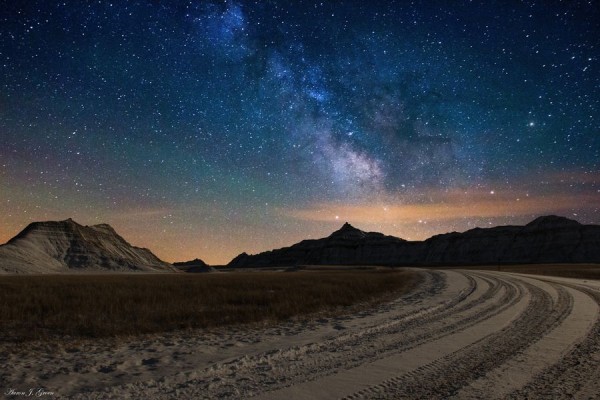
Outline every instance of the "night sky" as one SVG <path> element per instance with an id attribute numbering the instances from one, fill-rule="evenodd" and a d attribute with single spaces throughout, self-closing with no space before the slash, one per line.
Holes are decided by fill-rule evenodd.
<path id="1" fill-rule="evenodd" d="M 109 223 L 132 244 L 148 247 L 168 262 L 199 257 L 210 263 L 225 263 L 242 251 L 253 253 L 291 244 L 301 239 L 326 236 L 347 221 L 364 230 L 373 230 L 414 240 L 449 231 L 526 222 L 540 215 L 555 213 L 587 223 L 600 223 L 600 1 L 186 1 L 26 1 L 0 2 L 0 242 L 5 242 L 31 221 L 73 218 L 83 224 Z"/>

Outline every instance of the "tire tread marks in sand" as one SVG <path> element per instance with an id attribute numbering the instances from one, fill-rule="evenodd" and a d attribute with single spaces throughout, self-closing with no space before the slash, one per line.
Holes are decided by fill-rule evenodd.
<path id="1" fill-rule="evenodd" d="M 507 398 L 512 400 L 519 399 L 545 398 L 560 399 L 571 399 L 575 398 L 588 399 L 600 398 L 600 316 L 599 316 L 585 338 L 574 346 L 571 351 L 564 356 L 560 362 L 551 366 L 538 375 L 524 387 L 511 393 Z M 583 286 L 563 283 L 563 284 L 588 295 L 600 306 L 600 292 Z"/>
<path id="2" fill-rule="evenodd" d="M 476 324 L 495 315 L 512 306 L 522 298 L 523 292 L 519 287 L 503 279 L 477 276 L 477 280 L 488 286 L 484 293 L 472 299 L 477 283 L 473 277 L 467 274 L 467 286 L 458 295 L 442 306 L 415 313 L 401 313 L 389 321 L 349 334 L 342 334 L 336 337 L 322 342 L 249 356 L 245 356 L 227 363 L 216 365 L 198 374 L 201 378 L 187 380 L 179 385 L 183 396 L 190 397 L 209 394 L 221 398 L 248 397 L 278 389 L 301 382 L 310 381 L 390 355 L 407 350 Z M 233 389 L 229 379 L 219 379 L 223 376 L 236 376 L 238 382 Z M 448 317 L 465 314 L 448 324 Z"/>
<path id="3" fill-rule="evenodd" d="M 456 396 L 461 389 L 511 360 L 563 323 L 577 306 L 566 286 L 585 292 L 600 304 L 600 292 L 588 288 L 552 282 L 542 285 L 536 284 L 537 279 L 502 274 L 469 271 L 451 272 L 463 276 L 424 270 L 423 286 L 408 296 L 381 306 L 366 315 L 381 313 L 381 317 L 364 320 L 350 329 L 341 329 L 335 334 L 305 345 L 275 348 L 255 354 L 241 356 L 194 370 L 151 381 L 139 382 L 108 389 L 104 392 L 82 393 L 75 398 L 157 398 L 246 398 L 263 393 L 267 398 L 272 391 L 308 382 L 318 385 L 320 379 L 355 367 L 368 368 L 369 363 L 422 346 L 428 346 L 438 339 L 452 340 L 452 336 L 504 312 L 512 312 L 511 307 L 518 306 L 518 310 L 498 331 L 475 337 L 456 351 L 456 346 L 433 362 L 354 393 L 347 399 L 372 398 L 445 398 Z M 510 399 L 539 398 L 595 398 L 600 376 L 600 319 L 597 319 L 587 336 L 574 346 L 560 362 L 544 370 L 520 390 L 510 394 Z M 455 289 L 445 294 L 444 301 L 429 296 L 441 293 L 449 284 Z M 442 276 L 455 277 L 443 282 Z M 394 315 L 383 314 L 390 310 Z"/>
<path id="4" fill-rule="evenodd" d="M 448 287 L 446 272 L 430 271 L 421 271 L 422 282 L 418 289 L 391 302 L 379 305 L 375 310 L 360 312 L 358 318 L 393 311 L 395 314 L 393 318 L 387 318 L 379 323 L 350 335 L 340 332 L 335 338 L 321 342 L 274 350 L 252 355 L 246 355 L 215 364 L 205 369 L 165 377 L 159 380 L 137 382 L 96 392 L 81 392 L 73 397 L 84 399 L 92 398 L 96 399 L 113 398 L 111 391 L 136 398 L 135 393 L 152 393 L 152 397 L 168 398 L 176 387 L 178 393 L 185 398 L 237 398 L 259 393 L 277 383 L 273 378 L 277 371 L 272 368 L 280 361 L 293 361 L 292 368 L 302 360 L 309 359 L 311 354 L 316 357 L 320 352 L 320 348 L 326 344 L 333 345 L 332 341 L 338 341 L 345 337 L 361 336 L 367 331 L 375 331 L 387 327 L 401 325 L 405 318 L 414 316 L 415 311 L 397 313 L 397 311 L 407 304 L 419 304 L 437 296 Z M 468 276 L 468 283 L 458 295 L 440 307 L 440 311 L 452 307 L 468 298 L 476 288 L 476 280 Z M 289 365 L 281 371 L 287 379 L 299 379 L 295 375 L 297 367 L 291 369 Z M 426 316 L 431 311 L 429 307 L 417 308 L 417 313 Z M 230 378 L 235 377 L 238 382 L 234 385 L 229 384 Z M 307 372 L 312 366 L 303 365 Z"/>
<path id="5" fill-rule="evenodd" d="M 353 368 L 367 362 L 370 362 L 393 353 L 400 352 L 449 334 L 464 327 L 465 321 L 459 321 L 453 324 L 444 323 L 449 315 L 470 310 L 477 305 L 484 304 L 495 296 L 503 289 L 507 289 L 494 305 L 487 306 L 474 315 L 468 315 L 469 324 L 475 324 L 481 319 L 495 314 L 491 308 L 501 306 L 505 307 L 510 298 L 519 298 L 514 287 L 507 288 L 503 281 L 481 278 L 489 287 L 479 298 L 468 300 L 477 287 L 477 282 L 472 276 L 466 276 L 468 284 L 458 295 L 443 305 L 430 309 L 400 314 L 389 321 L 349 334 L 343 334 L 322 342 L 247 358 L 242 365 L 238 360 L 234 360 L 226 366 L 235 369 L 236 373 L 248 376 L 247 383 L 253 387 L 250 391 L 238 386 L 239 394 L 247 397 L 283 388 L 292 384 L 314 380 L 334 373 L 342 369 Z M 209 390 L 220 398 L 224 395 L 214 384 Z M 423 329 L 424 324 L 430 327 Z M 202 381 L 195 384 L 202 385 Z"/>
<path id="6" fill-rule="evenodd" d="M 372 399 L 407 398 L 445 399 L 455 395 L 464 386 L 482 376 L 541 338 L 564 320 L 571 311 L 573 304 L 570 294 L 558 285 L 554 285 L 559 295 L 557 303 L 552 305 L 551 296 L 545 291 L 529 283 L 521 282 L 532 295 L 528 308 L 509 325 L 495 333 L 457 351 L 404 375 L 388 380 L 347 397 L 352 400 L 365 398 Z"/>

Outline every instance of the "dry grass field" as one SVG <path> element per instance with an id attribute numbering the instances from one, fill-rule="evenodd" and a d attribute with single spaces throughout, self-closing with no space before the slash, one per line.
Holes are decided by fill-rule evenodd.
<path id="1" fill-rule="evenodd" d="M 491 270 L 506 272 L 541 275 L 583 279 L 600 279 L 600 264 L 529 264 L 525 265 L 508 265 L 496 266 L 474 267 L 468 267 L 464 269 Z"/>
<path id="2" fill-rule="evenodd" d="M 408 290 L 416 283 L 415 274 L 407 271 L 306 271 L 291 273 L 262 272 L 210 274 L 96 275 L 0 276 L 0 340 L 7 341 L 69 337 L 98 337 L 162 332 L 191 328 L 207 328 L 233 324 L 279 321 L 316 312 L 339 312 L 340 308 L 362 303 L 372 304 L 389 299 L 391 295 Z"/>
<path id="3" fill-rule="evenodd" d="M 555 276 L 582 279 L 600 279 L 600 265 L 596 264 L 584 264 L 580 265 L 574 264 L 552 264 L 548 265 L 535 265 L 513 266 L 500 267 L 500 271 L 523 273 L 541 275 Z"/>

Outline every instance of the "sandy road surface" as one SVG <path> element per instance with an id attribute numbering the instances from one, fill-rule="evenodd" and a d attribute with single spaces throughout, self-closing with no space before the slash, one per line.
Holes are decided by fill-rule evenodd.
<path id="1" fill-rule="evenodd" d="M 175 334 L 116 343 L 108 341 L 30 353 L 0 352 L 0 361 L 11 368 L 0 373 L 3 385 L 16 388 L 42 387 L 55 392 L 54 398 L 104 399 L 113 398 L 157 399 L 190 398 L 322 399 L 341 398 L 353 399 L 444 398 L 473 399 L 600 398 L 600 282 L 481 271 L 441 271 L 423 270 L 423 283 L 417 291 L 368 312 L 342 318 L 315 321 L 301 325 L 288 324 L 262 329 L 240 329 L 186 336 Z"/>

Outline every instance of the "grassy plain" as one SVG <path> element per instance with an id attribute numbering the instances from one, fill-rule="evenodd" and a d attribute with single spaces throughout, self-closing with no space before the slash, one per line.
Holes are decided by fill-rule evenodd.
<path id="1" fill-rule="evenodd" d="M 540 265 L 505 266 L 498 267 L 500 271 L 552 276 L 556 276 L 583 279 L 600 279 L 600 265 L 596 264 L 545 264 Z"/>
<path id="2" fill-rule="evenodd" d="M 582 279 L 600 279 L 600 264 L 528 264 L 524 265 L 511 265 L 468 267 L 460 267 L 463 269 L 470 269 L 489 270 L 528 274 L 564 277 Z"/>
<path id="3" fill-rule="evenodd" d="M 15 341 L 69 337 L 100 337 L 162 332 L 193 328 L 207 328 L 227 325 L 279 321 L 315 313 L 338 313 L 350 306 L 361 304 L 365 306 L 390 299 L 394 295 L 411 289 L 417 282 L 416 273 L 399 270 L 351 270 L 343 271 L 253 272 L 202 274 L 149 274 L 9 276 L 0 277 L 0 341 Z"/>

